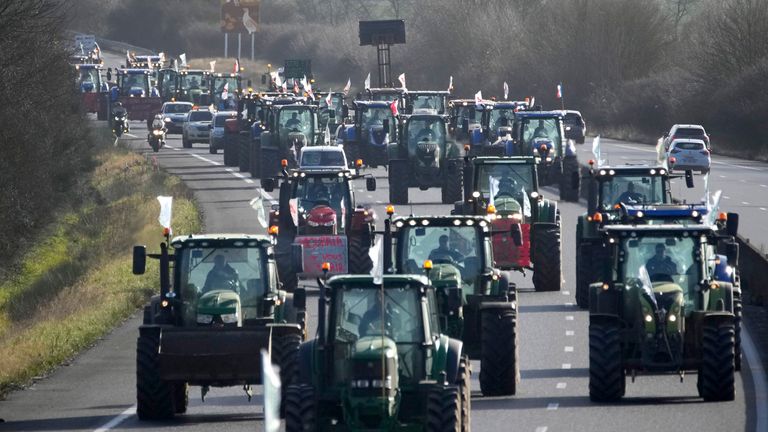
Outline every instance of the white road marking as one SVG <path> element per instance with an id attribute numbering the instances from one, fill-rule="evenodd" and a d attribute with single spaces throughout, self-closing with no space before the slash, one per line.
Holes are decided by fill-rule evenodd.
<path id="1" fill-rule="evenodd" d="M 742 201 L 741 204 L 744 205 L 750 205 L 750 203 L 745 201 Z"/>
<path id="2" fill-rule="evenodd" d="M 768 401 L 768 389 L 766 385 L 766 375 L 764 370 L 756 347 L 746 327 L 742 327 L 741 336 L 742 334 L 742 349 L 747 361 L 747 365 L 753 382 L 755 397 L 754 397 L 756 421 L 755 430 L 768 430 L 768 410 L 764 409 Z"/>
<path id="3" fill-rule="evenodd" d="M 574 305 L 574 303 L 570 302 L 566 302 L 564 305 L 567 307 L 573 307 Z"/>
<path id="4" fill-rule="evenodd" d="M 556 389 L 565 389 L 567 387 L 567 383 L 563 382 L 560 382 L 556 384 Z"/>
<path id="5" fill-rule="evenodd" d="M 544 426 L 540 426 L 535 429 L 535 432 L 546 432 L 548 431 L 548 427 Z"/>
<path id="6" fill-rule="evenodd" d="M 97 429 L 94 430 L 94 432 L 105 432 L 110 430 L 114 428 L 124 421 L 129 417 L 135 415 L 136 411 L 136 405 L 134 405 L 112 419 Z"/>
<path id="7" fill-rule="evenodd" d="M 575 332 L 572 330 L 566 330 L 565 333 L 566 336 L 574 336 Z"/>
<path id="8" fill-rule="evenodd" d="M 764 207 L 760 207 L 761 212 L 762 211 L 766 211 L 767 209 Z"/>
<path id="9" fill-rule="evenodd" d="M 768 188 L 768 185 L 763 184 L 759 185 L 764 188 Z"/>
<path id="10" fill-rule="evenodd" d="M 723 195 L 722 197 L 725 199 L 730 199 L 730 196 Z"/>
<path id="11" fill-rule="evenodd" d="M 383 201 L 379 200 L 376 200 L 376 203 L 379 204 L 383 204 Z"/>
<path id="12" fill-rule="evenodd" d="M 726 176 L 722 175 L 718 175 L 719 178 L 726 178 Z"/>
<path id="13" fill-rule="evenodd" d="M 136 138 L 138 139 L 139 137 L 129 133 L 124 133 L 125 136 L 130 136 L 128 137 Z"/>
<path id="14" fill-rule="evenodd" d="M 562 295 L 570 295 L 570 292 L 568 291 L 562 291 L 562 293 L 561 291 Z"/>
<path id="15" fill-rule="evenodd" d="M 565 346 L 564 349 L 565 352 L 572 352 L 574 351 L 574 347 L 572 346 Z"/>
<path id="16" fill-rule="evenodd" d="M 190 155 L 200 160 L 216 166 L 222 166 L 223 164 L 219 162 L 214 161 L 201 156 L 193 153 L 187 153 Z"/>
<path id="17" fill-rule="evenodd" d="M 570 363 L 563 363 L 561 367 L 561 368 L 565 370 L 566 369 L 571 369 L 571 367 L 572 367 Z"/>
<path id="18" fill-rule="evenodd" d="M 570 315 L 569 315 L 565 317 L 565 320 L 569 321 L 573 321 L 574 320 L 574 316 Z"/>
<path id="19" fill-rule="evenodd" d="M 234 171 L 234 169 L 232 168 L 228 168 L 225 170 L 234 176 L 241 179 L 247 183 L 249 184 L 253 184 L 255 182 L 251 179 L 246 177 L 242 174 L 238 172 Z"/>
<path id="20" fill-rule="evenodd" d="M 549 403 L 547 406 L 547 410 L 557 410 L 559 406 L 559 404 L 557 403 Z"/>

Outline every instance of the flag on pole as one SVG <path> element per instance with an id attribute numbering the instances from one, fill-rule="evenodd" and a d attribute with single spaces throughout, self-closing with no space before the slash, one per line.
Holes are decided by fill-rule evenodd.
<path id="1" fill-rule="evenodd" d="M 333 108 L 332 103 L 332 93 L 333 93 L 332 89 L 330 89 L 327 96 L 326 95 L 325 101 L 328 108 L 331 109 Z"/>
<path id="2" fill-rule="evenodd" d="M 491 205 L 495 205 L 495 197 L 498 193 L 499 189 L 499 180 L 491 176 L 489 176 L 489 204 Z"/>
<path id="3" fill-rule="evenodd" d="M 221 99 L 222 101 L 226 101 L 227 100 L 229 96 L 228 91 L 228 82 L 224 84 L 223 89 L 221 95 Z"/>
<path id="4" fill-rule="evenodd" d="M 601 164 L 601 155 L 600 140 L 600 136 L 598 135 L 593 139 L 592 148 L 592 152 L 595 158 L 598 168 Z"/>
<path id="5" fill-rule="evenodd" d="M 215 66 L 216 62 L 215 60 L 210 62 L 210 72 L 213 73 L 215 72 Z"/>
<path id="6" fill-rule="evenodd" d="M 326 145 L 332 145 L 331 141 L 330 122 L 326 127 L 325 132 L 325 137 L 324 135 Z"/>
<path id="7" fill-rule="evenodd" d="M 447 90 L 448 92 L 452 92 L 454 88 L 453 83 L 453 76 L 450 76 L 449 81 L 448 89 Z"/>
<path id="8" fill-rule="evenodd" d="M 557 87 L 556 96 L 557 99 L 561 99 L 563 98 L 562 89 L 562 83 L 558 83 Z"/>
<path id="9" fill-rule="evenodd" d="M 407 90 L 406 86 L 406 82 L 405 73 L 401 73 L 398 77 L 399 82 L 401 83 L 401 87 L 403 90 Z"/>
<path id="10" fill-rule="evenodd" d="M 649 298 L 648 300 L 654 304 L 658 309 L 658 305 L 653 290 L 653 285 L 645 265 L 641 265 L 638 271 L 638 278 L 642 285 L 643 290 Z"/>
<path id="11" fill-rule="evenodd" d="M 157 199 L 160 205 L 160 212 L 159 216 L 158 221 L 163 228 L 167 228 L 172 235 L 171 223 L 172 217 L 172 206 L 173 196 L 157 196 Z"/>
<path id="12" fill-rule="evenodd" d="M 183 67 L 187 66 L 187 58 L 185 53 L 183 53 L 179 55 L 179 57 L 181 61 Z"/>
<path id="13" fill-rule="evenodd" d="M 531 217 L 532 215 L 532 209 L 530 200 L 527 192 L 526 191 L 524 186 L 522 187 L 523 203 L 523 215 L 526 217 Z"/>
<path id="14" fill-rule="evenodd" d="M 343 90 L 344 95 L 346 96 L 349 92 L 351 88 L 351 78 L 348 78 L 348 81 Z"/>
<path id="15" fill-rule="evenodd" d="M 262 227 L 266 229 L 268 226 L 265 209 L 263 203 L 264 201 L 262 191 L 263 190 L 259 189 L 258 196 L 254 198 L 250 201 L 250 206 L 256 211 L 257 215 L 257 220 Z"/>
<path id="16" fill-rule="evenodd" d="M 236 58 L 234 64 L 233 73 L 238 73 L 240 72 L 240 68 L 239 59 Z"/>
<path id="17" fill-rule="evenodd" d="M 532 107 L 535 105 L 535 97 L 532 96 L 530 99 L 530 101 L 529 106 Z"/>
<path id="18" fill-rule="evenodd" d="M 373 278 L 374 284 L 380 285 L 383 283 L 384 263 L 384 253 L 383 240 L 381 235 L 376 235 L 374 245 L 369 248 L 369 256 L 373 264 L 370 274 Z"/>
<path id="19" fill-rule="evenodd" d="M 265 349 L 261 349 L 260 354 L 261 358 L 262 370 L 264 401 L 264 430 L 267 432 L 277 432 L 280 428 L 280 423 L 281 383 L 279 373 L 272 364 L 272 360 L 269 352 Z M 270 347 L 272 335 L 270 333 Z"/>
<path id="20" fill-rule="evenodd" d="M 508 100 L 509 87 L 507 82 L 506 81 L 503 83 L 504 99 L 504 100 Z"/>
<path id="21" fill-rule="evenodd" d="M 479 91 L 475 94 L 475 103 L 478 104 L 482 103 L 483 99 L 482 93 L 483 92 Z"/>
<path id="22" fill-rule="evenodd" d="M 390 103 L 390 109 L 392 113 L 393 116 L 397 117 L 399 114 L 398 108 L 397 105 L 397 101 L 395 100 Z"/>
<path id="23" fill-rule="evenodd" d="M 371 85 L 371 75 L 369 72 L 365 80 L 364 84 L 364 88 L 365 90 L 369 90 Z"/>

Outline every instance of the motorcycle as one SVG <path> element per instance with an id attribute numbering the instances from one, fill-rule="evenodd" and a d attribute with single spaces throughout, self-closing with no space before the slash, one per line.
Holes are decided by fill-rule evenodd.
<path id="1" fill-rule="evenodd" d="M 156 128 L 151 131 L 149 135 L 148 140 L 150 146 L 154 152 L 158 152 L 160 148 L 164 147 L 165 143 L 165 133 L 162 129 Z"/>
<path id="2" fill-rule="evenodd" d="M 129 129 L 127 119 L 127 114 L 123 113 L 118 113 L 113 116 L 112 130 L 115 136 L 119 138 L 124 133 L 129 132 Z"/>

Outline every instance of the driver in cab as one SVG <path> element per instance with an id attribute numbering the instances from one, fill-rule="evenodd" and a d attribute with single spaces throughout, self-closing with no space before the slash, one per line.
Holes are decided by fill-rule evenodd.
<path id="1" fill-rule="evenodd" d="M 209 272 L 202 290 L 202 293 L 220 289 L 236 290 L 239 285 L 239 276 L 236 270 L 228 264 L 224 255 L 219 254 L 214 257 L 214 266 Z"/>
<path id="2" fill-rule="evenodd" d="M 652 281 L 672 281 L 672 276 L 678 273 L 677 265 L 670 257 L 666 255 L 666 248 L 663 242 L 655 245 L 655 255 L 650 258 L 646 263 L 646 268 L 650 276 Z"/>
<path id="3" fill-rule="evenodd" d="M 621 194 L 617 199 L 617 203 L 632 204 L 636 204 L 640 203 L 644 201 L 644 197 L 641 193 L 635 192 L 635 187 L 634 182 L 628 182 L 626 191 Z"/>
<path id="4" fill-rule="evenodd" d="M 291 117 L 285 124 L 286 128 L 291 129 L 296 129 L 300 128 L 301 124 L 301 120 L 298 117 L 298 113 L 294 112 Z"/>
<path id="5" fill-rule="evenodd" d="M 544 125 L 544 121 L 539 119 L 538 124 L 538 125 L 534 131 L 533 137 L 536 138 L 548 138 L 548 134 Z"/>
<path id="6" fill-rule="evenodd" d="M 439 238 L 439 246 L 431 251 L 429 255 L 429 259 L 433 261 L 446 260 L 457 262 L 463 261 L 464 256 L 459 252 L 450 247 L 449 242 L 449 237 L 446 235 L 441 235 Z"/>
<path id="7" fill-rule="evenodd" d="M 389 306 L 388 304 L 386 308 L 382 307 L 381 295 L 377 293 L 373 296 L 375 300 L 371 308 L 366 311 L 361 320 L 359 326 L 359 333 L 360 337 L 371 335 L 377 335 L 381 333 L 381 329 L 383 323 L 385 332 L 391 334 L 393 330 L 399 329 L 400 325 L 400 320 L 397 311 Z M 382 311 L 383 315 L 384 323 L 382 322 Z"/>

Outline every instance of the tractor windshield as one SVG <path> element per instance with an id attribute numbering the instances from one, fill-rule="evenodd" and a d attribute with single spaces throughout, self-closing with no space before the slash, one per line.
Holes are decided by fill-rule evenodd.
<path id="1" fill-rule="evenodd" d="M 216 106 L 234 110 L 236 107 L 236 101 L 238 97 L 238 92 L 240 88 L 239 83 L 239 79 L 236 77 L 216 77 L 213 81 L 213 89 Z"/>
<path id="2" fill-rule="evenodd" d="M 436 142 L 441 144 L 445 142 L 445 125 L 441 118 L 416 118 L 418 119 L 413 119 L 408 122 L 408 133 L 409 143 L 416 144 L 419 142 Z"/>
<path id="3" fill-rule="evenodd" d="M 390 108 L 388 107 L 361 107 L 361 124 L 366 128 L 378 126 L 383 126 L 383 119 L 390 119 L 390 125 L 394 125 L 394 117 Z"/>
<path id="4" fill-rule="evenodd" d="M 471 290 L 475 284 L 477 275 L 481 273 L 483 266 L 482 258 L 483 254 L 483 244 L 476 226 L 458 226 L 450 227 L 428 226 L 400 228 L 403 232 L 398 241 L 399 252 L 398 257 L 398 266 L 404 274 L 425 274 L 423 264 L 426 259 L 432 260 L 434 268 L 429 274 L 436 286 L 450 285 L 457 286 Z"/>
<path id="5" fill-rule="evenodd" d="M 144 96 L 149 93 L 149 75 L 142 73 L 130 73 L 122 76 L 120 89 L 123 93 L 136 96 L 137 95 Z"/>
<path id="6" fill-rule="evenodd" d="M 263 249 L 258 247 L 196 248 L 179 249 L 176 262 L 177 282 L 175 289 L 183 304 L 184 324 L 189 325 L 197 325 L 197 304 L 202 295 L 215 291 L 230 291 L 238 294 L 243 315 L 242 319 L 259 318 L 263 299 L 269 288 Z"/>
<path id="7" fill-rule="evenodd" d="M 390 102 L 398 100 L 400 98 L 400 94 L 396 92 L 372 92 L 369 100 L 376 101 L 386 101 Z"/>
<path id="8" fill-rule="evenodd" d="M 294 196 L 297 200 L 297 205 L 298 213 L 301 217 L 306 218 L 311 210 L 318 206 L 327 206 L 334 210 L 336 214 L 336 219 L 339 226 L 343 227 L 345 222 L 345 217 L 350 204 L 348 193 L 349 186 L 344 177 L 334 176 L 307 176 L 300 179 L 297 183 Z"/>
<path id="9" fill-rule="evenodd" d="M 456 113 L 457 121 L 457 126 L 460 127 L 462 126 L 465 119 L 466 119 L 471 123 L 476 122 L 475 115 L 476 111 L 473 104 L 466 106 L 459 106 L 457 109 L 457 115 Z"/>
<path id="10" fill-rule="evenodd" d="M 314 130 L 314 119 L 311 110 L 300 107 L 293 108 L 284 108 L 280 111 L 278 120 L 280 132 L 283 134 L 294 133 L 301 133 L 308 137 L 310 142 L 312 141 L 312 133 Z"/>
<path id="11" fill-rule="evenodd" d="M 507 126 L 511 127 L 513 123 L 514 115 L 514 110 L 511 108 L 494 108 L 490 113 L 489 124 L 494 131 L 501 127 Z"/>
<path id="12" fill-rule="evenodd" d="M 427 95 L 417 95 L 412 98 L 412 106 L 414 110 L 431 110 L 442 114 L 445 109 L 444 101 L 445 102 L 444 96 L 436 94 L 434 95 Z"/>
<path id="13" fill-rule="evenodd" d="M 682 294 L 686 312 L 694 311 L 698 290 L 698 285 L 702 277 L 701 251 L 696 240 L 688 235 L 678 237 L 653 237 L 623 238 L 619 255 L 619 261 L 624 279 L 625 286 L 629 289 L 635 287 L 645 291 L 651 290 L 658 299 L 677 293 Z"/>
<path id="14" fill-rule="evenodd" d="M 79 71 L 79 75 L 78 80 L 81 92 L 86 93 L 95 93 L 100 91 L 101 83 L 99 72 L 97 69 L 81 68 Z"/>
<path id="15" fill-rule="evenodd" d="M 665 177 L 656 175 L 645 174 L 627 175 L 623 174 L 619 176 L 602 177 L 600 180 L 600 201 L 599 205 L 602 210 L 608 210 L 612 209 L 614 205 L 621 203 L 628 205 L 658 204 L 667 202 L 667 197 L 665 189 Z"/>
<path id="16" fill-rule="evenodd" d="M 338 94 L 331 95 L 331 102 L 330 106 L 328 105 L 325 97 L 321 98 L 320 103 L 320 107 L 324 109 L 332 109 L 336 111 L 338 116 L 339 112 L 340 113 L 343 102 L 343 96 Z"/>
<path id="17" fill-rule="evenodd" d="M 554 117 L 552 118 L 525 118 L 522 123 L 523 127 L 523 141 L 528 144 L 532 143 L 536 140 L 543 139 L 547 139 L 558 145 L 559 145 L 561 138 L 560 131 L 560 119 Z"/>
<path id="18" fill-rule="evenodd" d="M 482 197 L 486 202 L 490 202 L 491 198 L 495 200 L 505 195 L 515 198 L 522 207 L 525 197 L 535 190 L 534 175 L 533 166 L 528 164 L 480 164 L 475 167 L 476 173 L 476 191 L 480 192 Z"/>
<path id="19" fill-rule="evenodd" d="M 181 75 L 181 82 L 180 84 L 181 90 L 203 90 L 207 91 L 208 87 L 208 80 L 203 72 L 192 72 L 185 74 Z M 231 87 L 232 85 L 230 83 L 230 87 L 229 91 L 237 87 Z"/>

